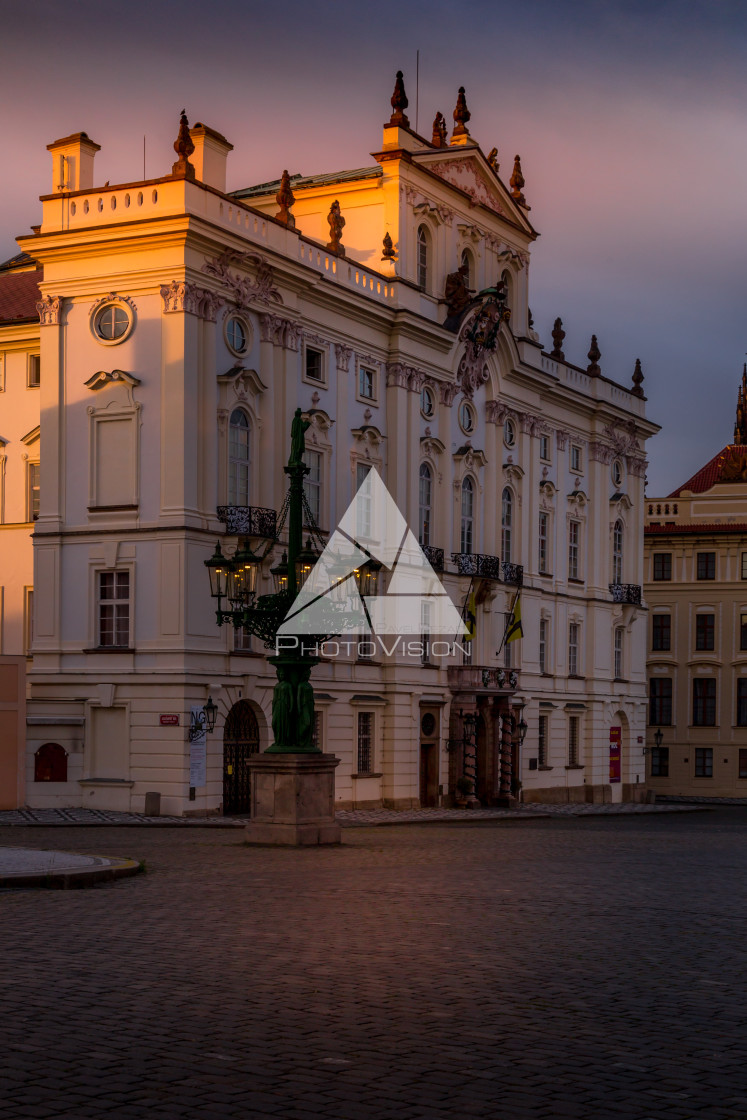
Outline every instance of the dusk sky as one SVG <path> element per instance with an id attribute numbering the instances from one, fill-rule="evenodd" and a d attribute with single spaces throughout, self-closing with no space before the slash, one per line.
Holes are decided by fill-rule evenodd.
<path id="1" fill-rule="evenodd" d="M 419 126 L 427 136 L 437 109 L 450 121 L 460 83 L 466 86 L 471 132 L 486 152 L 497 144 L 502 176 L 508 181 L 515 152 L 521 153 L 531 220 L 541 233 L 531 257 L 530 296 L 536 327 L 548 349 L 553 318 L 563 317 L 567 358 L 585 367 L 591 332 L 598 334 L 603 373 L 628 385 L 636 356 L 642 360 L 649 415 L 663 430 L 649 445 L 649 496 L 667 494 L 731 440 L 738 384 L 747 346 L 745 295 L 747 287 L 747 10 L 739 0 L 692 2 L 487 3 L 348 2 L 263 4 L 240 2 L 129 3 L 122 12 L 89 0 L 62 6 L 54 0 L 1 1 L 0 101 L 5 149 L 0 187 L 0 260 L 17 251 L 14 238 L 40 219 L 39 195 L 51 191 L 50 140 L 84 129 L 102 147 L 96 158 L 97 181 L 124 182 L 141 178 L 146 133 L 146 176 L 169 173 L 180 110 L 224 133 L 235 146 L 229 161 L 229 190 L 278 177 L 283 168 L 306 174 L 365 166 L 380 146 L 396 69 L 403 68 L 414 126 L 416 50 L 420 50 Z"/>

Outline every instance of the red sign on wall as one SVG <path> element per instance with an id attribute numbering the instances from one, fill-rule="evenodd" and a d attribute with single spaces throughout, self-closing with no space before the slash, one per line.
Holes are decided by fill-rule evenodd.
<path id="1" fill-rule="evenodd" d="M 622 730 L 620 726 L 610 727 L 609 742 L 609 779 L 610 783 L 619 783 L 621 780 L 621 750 Z"/>
<path id="2" fill-rule="evenodd" d="M 159 721 L 161 726 L 179 726 L 179 714 L 160 714 Z"/>

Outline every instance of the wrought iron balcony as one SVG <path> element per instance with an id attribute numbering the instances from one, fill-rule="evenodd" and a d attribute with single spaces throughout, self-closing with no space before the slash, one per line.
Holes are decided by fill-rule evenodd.
<path id="1" fill-rule="evenodd" d="M 518 587 L 523 586 L 523 566 L 519 564 L 503 561 L 502 566 L 503 582 Z"/>
<path id="2" fill-rule="evenodd" d="M 517 670 L 490 666 L 470 665 L 448 666 L 448 682 L 450 690 L 454 693 L 464 691 L 512 692 L 518 687 L 519 681 Z"/>
<path id="3" fill-rule="evenodd" d="M 484 578 L 501 581 L 501 560 L 495 556 L 470 553 L 453 553 L 451 557 L 452 561 L 457 567 L 458 574 Z"/>
<path id="4" fill-rule="evenodd" d="M 422 545 L 422 551 L 434 570 L 441 573 L 444 569 L 444 550 L 430 545 Z"/>
<path id="5" fill-rule="evenodd" d="M 277 514 L 275 510 L 270 508 L 230 505 L 218 507 L 217 512 L 218 519 L 224 523 L 228 534 L 236 536 L 258 537 L 272 539 L 276 537 Z"/>
<path id="6" fill-rule="evenodd" d="M 623 584 L 614 583 L 609 585 L 609 590 L 615 603 L 641 605 L 642 594 L 641 585 Z"/>

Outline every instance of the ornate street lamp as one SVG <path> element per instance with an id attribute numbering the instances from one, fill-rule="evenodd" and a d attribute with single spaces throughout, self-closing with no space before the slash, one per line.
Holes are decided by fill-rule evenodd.
<path id="1" fill-rule="evenodd" d="M 256 596 L 257 571 L 263 559 L 252 552 L 246 543 L 228 560 L 217 545 L 215 554 L 205 563 L 210 575 L 211 595 L 218 600 L 217 625 L 229 622 L 260 637 L 269 648 L 275 645 L 277 633 L 324 546 L 303 489 L 304 476 L 311 470 L 303 461 L 305 449 L 305 431 L 309 424 L 298 407 L 292 424 L 290 457 L 284 469 L 289 478 L 289 488 L 277 529 L 279 534 L 287 520 L 289 545 L 279 561 L 271 570 L 275 589 L 273 594 Z M 273 743 L 265 753 L 321 754 L 321 750 L 313 745 L 314 711 L 313 689 L 309 682 L 311 669 L 319 660 L 306 650 L 314 645 L 314 635 L 308 635 L 293 648 L 281 648 L 268 660 L 275 666 L 278 680 L 273 693 L 272 712 Z M 342 611 L 329 601 L 330 634 L 316 635 L 317 642 L 344 628 Z M 304 523 L 311 530 L 306 546 L 302 548 Z M 231 610 L 222 609 L 221 603 L 224 598 L 230 603 Z"/>
<path id="2" fill-rule="evenodd" d="M 518 725 L 519 735 L 519 743 L 523 745 L 528 729 L 528 725 L 524 718 L 522 717 Z"/>

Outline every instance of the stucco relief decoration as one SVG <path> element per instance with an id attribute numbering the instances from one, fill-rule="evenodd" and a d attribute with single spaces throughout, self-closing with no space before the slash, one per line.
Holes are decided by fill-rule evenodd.
<path id="1" fill-rule="evenodd" d="M 386 367 L 386 386 L 405 388 L 413 392 L 420 392 L 424 385 L 433 385 L 432 380 L 426 372 L 416 368 L 400 362 L 387 362 Z"/>
<path id="2" fill-rule="evenodd" d="M 202 271 L 218 280 L 230 293 L 239 307 L 246 309 L 253 303 L 269 304 L 273 303 L 282 304 L 283 300 L 279 290 L 275 287 L 273 270 L 264 257 L 259 254 L 248 251 L 244 252 L 228 249 L 218 257 L 208 261 L 202 266 Z M 255 272 L 255 279 L 230 270 L 234 267 L 253 268 Z"/>
<path id="3" fill-rule="evenodd" d="M 569 432 L 567 430 L 559 429 L 556 432 L 556 443 L 558 450 L 565 450 L 569 436 Z"/>
<path id="4" fill-rule="evenodd" d="M 489 380 L 489 372 L 487 362 L 488 355 L 496 349 L 501 323 L 509 321 L 510 313 L 502 296 L 503 288 L 501 284 L 494 290 L 498 295 L 487 297 L 480 307 L 463 324 L 459 333 L 459 341 L 464 343 L 464 352 L 457 371 L 457 379 L 465 396 L 471 398 L 475 391 Z"/>
<path id="5" fill-rule="evenodd" d="M 300 324 L 269 313 L 263 313 L 259 315 L 260 333 L 261 341 L 268 342 L 287 349 L 297 351 L 303 334 Z"/>
<path id="6" fill-rule="evenodd" d="M 455 211 L 443 203 L 435 203 L 421 192 L 409 185 L 404 184 L 404 193 L 407 203 L 411 205 L 416 216 L 427 216 L 431 218 L 438 224 L 451 225 L 455 217 Z"/>
<path id="7" fill-rule="evenodd" d="M 215 321 L 218 309 L 224 300 L 217 294 L 187 281 L 173 281 L 168 285 L 162 285 L 160 289 L 164 313 L 184 312 L 194 314 L 210 321 Z"/>
<path id="8" fill-rule="evenodd" d="M 121 384 L 132 388 L 141 384 L 141 380 L 124 371 L 115 369 L 111 371 L 100 371 L 95 374 L 85 382 L 86 387 L 92 390 L 97 390 L 111 384 Z"/>
<path id="9" fill-rule="evenodd" d="M 533 437 L 538 437 L 544 434 L 549 434 L 549 427 L 541 418 L 529 413 L 523 413 L 520 419 L 521 429 L 523 433 L 528 434 Z"/>
<path id="10" fill-rule="evenodd" d="M 350 359 L 351 359 L 353 352 L 352 348 L 343 344 L 335 344 L 335 357 L 338 370 L 345 372 L 349 372 Z"/>
<path id="11" fill-rule="evenodd" d="M 465 241 L 469 240 L 476 244 L 480 242 L 486 236 L 484 231 L 475 225 L 465 224 L 460 223 L 457 228 L 461 236 Z"/>
<path id="12" fill-rule="evenodd" d="M 218 430 L 222 435 L 226 433 L 229 414 L 228 410 L 224 409 L 217 409 L 217 418 Z"/>
<path id="13" fill-rule="evenodd" d="M 648 464 L 640 451 L 640 445 L 636 437 L 636 428 L 635 421 L 631 420 L 623 423 L 607 425 L 602 431 L 610 443 L 610 457 L 601 461 L 610 463 L 615 456 L 624 457 L 627 469 L 630 475 L 636 477 L 644 477 Z"/>
<path id="14" fill-rule="evenodd" d="M 60 315 L 63 297 L 47 295 L 36 303 L 36 309 L 39 315 L 40 321 L 40 325 L 58 325 L 60 321 Z"/>
<path id="15" fill-rule="evenodd" d="M 495 425 L 502 426 L 507 419 L 511 419 L 518 423 L 520 415 L 503 402 L 499 400 L 491 400 L 486 402 L 485 407 L 485 411 L 486 421 Z"/>
<path id="16" fill-rule="evenodd" d="M 305 413 L 303 418 L 310 421 L 310 425 L 306 432 L 305 438 L 307 443 L 317 446 L 324 446 L 328 447 L 330 444 L 328 433 L 335 421 L 330 418 L 327 413 L 322 410 L 312 409 Z"/>
<path id="17" fill-rule="evenodd" d="M 505 212 L 496 194 L 490 189 L 480 173 L 477 162 L 473 159 L 469 159 L 456 161 L 452 160 L 432 163 L 426 165 L 429 170 L 466 193 L 471 199 L 474 204 L 481 203 L 496 213 L 501 214 Z"/>
<path id="18" fill-rule="evenodd" d="M 517 262 L 520 268 L 528 266 L 529 262 L 529 254 L 511 246 L 501 239 L 489 233 L 486 237 L 486 246 L 496 254 L 497 258 L 500 262 Z"/>

